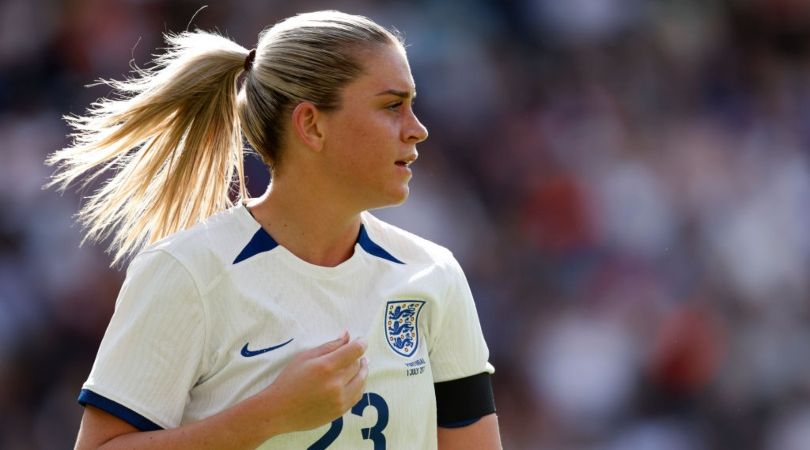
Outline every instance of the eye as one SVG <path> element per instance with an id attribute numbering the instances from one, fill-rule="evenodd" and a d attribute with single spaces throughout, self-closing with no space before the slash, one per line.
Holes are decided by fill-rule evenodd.
<path id="1" fill-rule="evenodd" d="M 400 101 L 388 105 L 386 108 L 392 111 L 398 111 L 401 107 L 403 104 L 404 103 Z"/>

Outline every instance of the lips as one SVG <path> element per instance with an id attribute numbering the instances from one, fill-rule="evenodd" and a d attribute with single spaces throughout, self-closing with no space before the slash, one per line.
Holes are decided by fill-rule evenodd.
<path id="1" fill-rule="evenodd" d="M 418 157 L 418 153 L 414 153 L 402 159 L 398 160 L 397 160 L 395 164 L 402 167 L 407 167 L 415 161 Z"/>

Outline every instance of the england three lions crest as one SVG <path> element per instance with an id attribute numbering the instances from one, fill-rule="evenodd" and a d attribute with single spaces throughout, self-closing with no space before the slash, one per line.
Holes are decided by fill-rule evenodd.
<path id="1" fill-rule="evenodd" d="M 393 301 L 388 301 L 386 311 L 384 325 L 389 346 L 397 353 L 403 356 L 408 357 L 412 356 L 418 348 L 419 342 L 418 317 L 421 310 L 425 303 L 424 301 L 414 300 L 397 300 Z"/>

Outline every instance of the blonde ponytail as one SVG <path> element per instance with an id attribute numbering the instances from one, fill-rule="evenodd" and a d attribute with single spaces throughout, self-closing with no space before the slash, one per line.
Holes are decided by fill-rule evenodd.
<path id="1" fill-rule="evenodd" d="M 283 138 L 291 109 L 304 100 L 326 110 L 339 107 L 341 89 L 365 71 L 357 50 L 383 45 L 403 46 L 401 38 L 365 17 L 333 11 L 319 11 L 290 17 L 261 32 L 255 54 L 219 35 L 199 31 L 166 36 L 168 51 L 156 59 L 154 69 L 136 69 L 136 77 L 123 81 L 101 80 L 116 90 L 116 99 L 105 98 L 93 104 L 86 115 L 65 117 L 74 132 L 72 145 L 51 155 L 47 163 L 58 166 L 49 185 L 63 189 L 85 174 L 84 186 L 110 168 L 116 173 L 97 191 L 90 196 L 78 215 L 80 223 L 88 229 L 86 239 L 99 240 L 112 236 L 110 251 L 114 252 L 114 264 L 143 247 L 232 205 L 229 196 L 236 172 L 239 199 L 247 198 L 243 170 L 242 127 L 248 141 L 272 171 L 283 161 Z M 237 94 L 237 78 L 247 70 L 243 87 Z"/>
<path id="2" fill-rule="evenodd" d="M 57 167 L 48 187 L 56 185 L 62 190 L 84 175 L 83 187 L 110 168 L 115 172 L 82 206 L 77 218 L 87 231 L 86 239 L 97 241 L 113 236 L 109 250 L 114 254 L 113 265 L 145 246 L 233 205 L 230 198 L 236 172 L 239 199 L 248 197 L 244 182 L 242 137 L 237 110 L 237 79 L 244 70 L 248 50 L 224 37 L 206 32 L 198 31 L 166 36 L 167 52 L 155 59 L 155 68 L 135 70 L 136 76 L 123 81 L 101 80 L 115 90 L 115 97 L 102 99 L 91 105 L 85 116 L 65 116 L 73 130 L 71 145 L 52 154 L 46 162 Z"/>

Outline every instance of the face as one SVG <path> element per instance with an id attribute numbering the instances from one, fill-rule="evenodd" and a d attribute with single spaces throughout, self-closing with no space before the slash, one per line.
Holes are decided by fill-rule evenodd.
<path id="1" fill-rule="evenodd" d="M 325 113 L 322 118 L 326 137 L 323 149 L 326 176 L 332 178 L 332 186 L 340 197 L 361 210 L 399 204 L 406 200 L 409 192 L 408 183 L 412 175 L 410 165 L 417 157 L 416 144 L 426 139 L 428 135 L 426 128 L 419 122 L 413 111 L 415 87 L 404 50 L 399 45 L 388 45 L 361 52 L 360 57 L 364 64 L 364 73 L 342 90 L 340 108 Z"/>

